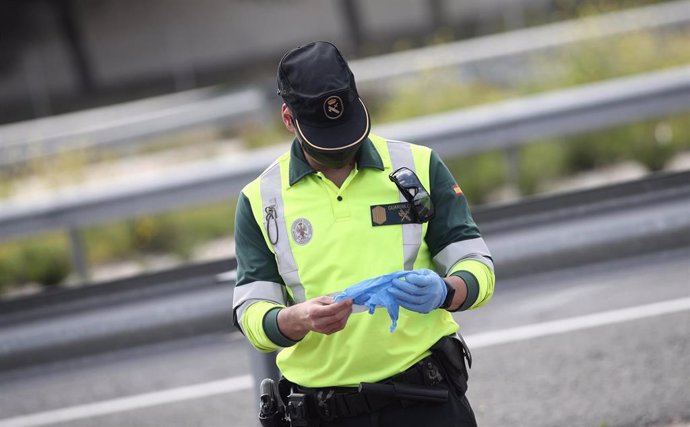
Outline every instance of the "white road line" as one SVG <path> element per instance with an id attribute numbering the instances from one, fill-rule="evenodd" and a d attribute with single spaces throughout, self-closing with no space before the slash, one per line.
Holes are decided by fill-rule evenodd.
<path id="1" fill-rule="evenodd" d="M 35 427 L 127 411 L 165 404 L 251 389 L 254 381 L 250 375 L 243 375 L 222 380 L 109 400 L 0 420 L 0 427 Z M 601 326 L 683 311 L 690 310 L 690 297 L 672 300 L 559 320 L 471 335 L 464 337 L 471 349 L 481 348 L 496 345 L 569 332 Z"/>
<path id="2" fill-rule="evenodd" d="M 41 426 L 62 422 L 71 421 L 159 405 L 250 389 L 253 383 L 252 375 L 244 375 L 211 382 L 142 394 L 88 404 L 69 407 L 61 409 L 0 420 L 0 427 L 18 427 Z"/>
<path id="3" fill-rule="evenodd" d="M 690 297 L 678 299 L 610 311 L 546 322 L 506 329 L 470 335 L 465 338 L 470 349 L 479 348 L 568 332 L 645 318 L 687 310 L 690 310 Z"/>

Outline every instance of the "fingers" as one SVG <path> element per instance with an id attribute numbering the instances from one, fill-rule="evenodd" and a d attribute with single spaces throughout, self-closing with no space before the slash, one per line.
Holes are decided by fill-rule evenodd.
<path id="1" fill-rule="evenodd" d="M 388 292 L 395 298 L 399 305 L 409 310 L 421 313 L 429 313 L 429 300 L 433 295 L 425 277 L 417 274 L 407 274 L 408 280 L 393 279 L 391 288 L 388 288 Z"/>
<path id="2" fill-rule="evenodd" d="M 334 315 L 343 310 L 350 310 L 354 301 L 350 298 L 335 303 L 332 297 L 324 296 L 313 299 L 313 301 L 317 303 L 312 305 L 309 311 L 310 315 L 317 317 L 326 317 Z"/>
<path id="3" fill-rule="evenodd" d="M 410 305 L 415 304 L 420 297 L 416 295 L 411 295 L 404 291 L 397 288 L 392 287 L 387 290 L 399 304 L 408 309 Z"/>
<path id="4" fill-rule="evenodd" d="M 347 324 L 349 317 L 349 312 L 345 317 L 332 323 L 324 325 L 319 327 L 317 331 L 324 334 L 329 335 L 344 329 Z"/>
<path id="5" fill-rule="evenodd" d="M 430 278 L 431 279 L 428 275 L 424 275 L 416 273 L 411 273 L 406 275 L 406 281 L 413 284 L 420 286 L 428 286 L 431 282 Z M 398 280 L 400 279 L 396 279 L 394 280 Z"/>
<path id="6" fill-rule="evenodd" d="M 334 304 L 334 300 L 333 297 L 324 295 L 325 296 L 316 297 L 308 301 L 308 302 L 313 303 L 319 303 L 316 305 L 329 305 Z"/>
<path id="7" fill-rule="evenodd" d="M 392 282 L 393 286 L 389 289 L 396 289 L 403 292 L 413 296 L 420 296 L 425 295 L 428 291 L 426 288 L 426 283 L 422 283 L 422 284 L 407 280 L 394 279 Z"/>
<path id="8" fill-rule="evenodd" d="M 330 335 L 331 334 L 339 331 L 345 328 L 351 312 L 346 312 L 340 317 L 336 317 L 317 319 L 313 320 L 312 325 L 312 330 L 317 332 Z"/>
<path id="9" fill-rule="evenodd" d="M 315 299 L 308 312 L 308 317 L 311 324 L 311 330 L 321 333 L 327 334 L 331 334 L 343 329 L 346 325 L 349 317 L 352 312 L 352 299 L 347 299 L 336 303 L 329 297 L 321 297 Z"/>
<path id="10" fill-rule="evenodd" d="M 399 304 L 409 309 L 410 307 L 419 303 L 420 298 L 423 298 L 423 295 L 418 295 L 409 293 L 403 290 L 396 287 L 392 287 L 387 290 L 396 300 Z"/>
<path id="11" fill-rule="evenodd" d="M 426 313 L 429 311 L 426 307 L 428 298 L 425 296 L 420 297 L 420 296 L 411 295 L 398 289 L 394 287 L 388 289 L 389 293 L 395 298 L 399 305 L 409 310 L 421 313 Z"/>
<path id="12" fill-rule="evenodd" d="M 433 275 L 437 274 L 433 271 L 429 269 L 425 268 L 419 268 L 421 269 L 413 270 L 409 273 L 414 274 L 421 276 L 426 276 Z"/>

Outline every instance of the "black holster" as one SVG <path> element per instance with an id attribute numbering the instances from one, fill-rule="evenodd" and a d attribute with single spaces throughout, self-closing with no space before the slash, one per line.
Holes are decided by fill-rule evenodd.
<path id="1" fill-rule="evenodd" d="M 469 349 L 461 336 L 457 335 L 447 336 L 442 338 L 431 347 L 430 350 L 435 359 L 440 363 L 442 368 L 445 372 L 445 377 L 450 385 L 454 387 L 462 397 L 466 392 L 468 387 L 468 378 L 469 380 L 468 368 L 471 368 L 472 358 Z"/>
<path id="2" fill-rule="evenodd" d="M 267 378 L 260 383 L 260 408 L 259 419 L 262 427 L 289 427 L 290 425 L 286 419 L 285 407 L 278 391 L 278 388 L 273 379 Z"/>

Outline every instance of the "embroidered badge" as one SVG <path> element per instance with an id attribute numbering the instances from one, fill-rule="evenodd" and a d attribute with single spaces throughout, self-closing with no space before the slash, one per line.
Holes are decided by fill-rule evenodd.
<path id="1" fill-rule="evenodd" d="M 341 98 L 337 96 L 329 96 L 324 103 L 324 112 L 327 118 L 332 119 L 338 119 L 343 113 L 344 108 L 343 103 Z"/>
<path id="2" fill-rule="evenodd" d="M 463 193 L 459 185 L 455 184 L 452 188 L 456 195 L 459 196 L 463 195 Z"/>
<path id="3" fill-rule="evenodd" d="M 412 222 L 412 218 L 410 214 L 410 208 L 411 207 L 408 206 L 404 207 L 398 208 L 397 213 L 400 218 L 401 222 L 404 223 Z"/>
<path id="4" fill-rule="evenodd" d="M 307 219 L 303 218 L 297 218 L 293 223 L 291 229 L 291 233 L 294 241 L 299 245 L 304 245 L 308 243 L 311 239 L 313 235 L 313 229 L 311 223 Z"/>
<path id="5" fill-rule="evenodd" d="M 386 221 L 387 216 L 386 213 L 386 209 L 382 206 L 376 206 L 372 208 L 372 220 L 375 224 L 380 225 L 384 224 Z"/>
<path id="6" fill-rule="evenodd" d="M 407 224 L 416 222 L 412 213 L 412 209 L 410 203 L 402 203 L 389 204 L 370 206 L 371 214 L 372 226 L 395 225 Z"/>

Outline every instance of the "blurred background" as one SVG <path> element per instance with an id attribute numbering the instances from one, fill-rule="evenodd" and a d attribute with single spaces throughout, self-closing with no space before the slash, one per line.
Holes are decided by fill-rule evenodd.
<path id="1" fill-rule="evenodd" d="M 478 354 L 470 395 L 481 425 L 567 426 L 690 425 L 690 86 L 690 1 L 496 0 L 475 1 L 345 0 L 197 0 L 7 0 L 0 2 L 0 425 L 255 425 L 254 378 L 267 372 L 270 358 L 250 351 L 231 323 L 234 206 L 238 191 L 289 146 L 290 136 L 280 122 L 274 70 L 284 51 L 317 38 L 334 42 L 348 58 L 378 135 L 428 145 L 439 152 L 457 179 L 496 258 L 499 281 L 494 302 L 477 312 L 455 314 Z"/>

